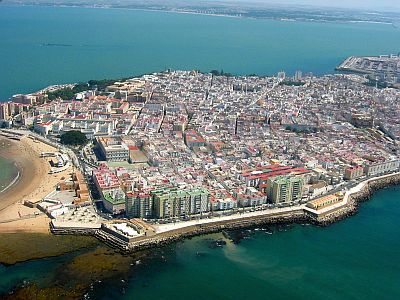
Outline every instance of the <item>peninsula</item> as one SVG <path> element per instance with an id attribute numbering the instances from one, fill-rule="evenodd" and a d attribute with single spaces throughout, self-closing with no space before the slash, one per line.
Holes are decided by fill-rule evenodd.
<path id="1" fill-rule="evenodd" d="M 215 70 L 205 74 L 197 71 L 168 71 L 123 80 L 105 80 L 50 87 L 32 94 L 14 95 L 11 101 L 0 104 L 1 141 L 10 147 L 0 148 L 2 156 L 13 158 L 21 169 L 21 179 L 4 194 L 0 194 L 0 230 L 50 231 L 56 234 L 93 235 L 109 244 L 127 251 L 133 251 L 200 234 L 267 223 L 304 221 L 325 225 L 355 212 L 358 202 L 368 197 L 374 189 L 400 182 L 399 140 L 400 136 L 399 103 L 400 92 L 395 89 L 381 89 L 368 85 L 368 79 L 359 75 L 341 74 L 316 77 L 299 71 L 291 77 L 282 72 L 272 77 L 236 76 Z"/>

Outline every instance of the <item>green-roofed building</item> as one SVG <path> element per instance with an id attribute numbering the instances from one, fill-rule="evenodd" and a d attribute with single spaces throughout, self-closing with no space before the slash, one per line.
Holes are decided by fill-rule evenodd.
<path id="1" fill-rule="evenodd" d="M 125 196 L 124 192 L 120 189 L 115 190 L 106 192 L 103 192 L 103 204 L 106 210 L 113 214 L 120 214 L 124 212 L 125 210 Z"/>

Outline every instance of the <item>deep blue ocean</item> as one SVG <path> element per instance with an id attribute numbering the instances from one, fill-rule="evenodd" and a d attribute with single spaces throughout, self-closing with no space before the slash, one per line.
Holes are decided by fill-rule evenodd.
<path id="1" fill-rule="evenodd" d="M 117 78 L 164 70 L 168 68 L 179 69 L 198 69 L 205 71 L 216 69 L 236 74 L 253 74 L 268 75 L 283 70 L 290 74 L 298 70 L 318 74 L 331 73 L 340 62 L 350 55 L 376 55 L 400 52 L 400 29 L 391 25 L 375 24 L 298 22 L 235 18 L 162 12 L 139 11 L 131 10 L 22 6 L 6 6 L 2 4 L 0 10 L 0 100 L 7 100 L 12 94 L 32 92 L 51 84 L 85 81 L 92 79 Z"/>

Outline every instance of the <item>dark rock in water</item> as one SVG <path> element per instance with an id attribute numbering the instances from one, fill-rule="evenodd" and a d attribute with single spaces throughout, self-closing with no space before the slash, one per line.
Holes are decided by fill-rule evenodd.
<path id="1" fill-rule="evenodd" d="M 222 247 L 225 245 L 226 245 L 226 241 L 222 240 L 214 240 L 209 244 L 209 248 L 213 249 L 217 248 Z"/>
<path id="2" fill-rule="evenodd" d="M 243 239 L 247 239 L 254 235 L 255 231 L 253 230 L 247 229 L 245 230 L 241 229 L 243 230 L 238 229 L 240 230 L 231 230 L 226 232 L 226 238 L 230 239 L 233 243 L 238 244 Z"/>
<path id="3" fill-rule="evenodd" d="M 259 229 L 261 230 L 259 231 L 261 231 L 266 234 L 271 235 L 273 234 L 273 229 L 269 227 L 263 227 Z"/>
<path id="4" fill-rule="evenodd" d="M 218 240 L 220 241 L 217 241 L 217 245 L 219 246 L 223 246 L 227 244 L 226 241 L 222 240 Z"/>

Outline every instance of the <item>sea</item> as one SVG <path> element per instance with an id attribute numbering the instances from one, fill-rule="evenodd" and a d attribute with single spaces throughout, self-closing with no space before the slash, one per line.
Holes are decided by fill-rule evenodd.
<path id="1" fill-rule="evenodd" d="M 334 72 L 334 68 L 348 56 L 355 55 L 380 55 L 400 52 L 400 29 L 389 24 L 351 23 L 301 22 L 237 18 L 179 13 L 117 9 L 23 6 L 8 6 L 0 3 L 0 99 L 6 101 L 12 94 L 33 92 L 52 84 L 72 83 L 87 81 L 91 79 L 120 78 L 169 69 L 198 69 L 205 72 L 215 69 L 240 75 L 252 74 L 271 75 L 283 70 L 290 75 L 299 70 L 319 75 Z"/>
<path id="2" fill-rule="evenodd" d="M 398 283 L 400 272 L 400 229 L 398 225 L 400 214 L 400 187 L 391 187 L 375 193 L 370 201 L 362 204 L 357 214 L 342 221 L 323 228 L 307 224 L 273 226 L 227 233 L 230 237 L 222 234 L 212 234 L 185 240 L 162 248 L 149 250 L 150 256 L 134 263 L 127 272 L 113 277 L 92 282 L 84 295 L 85 299 L 265 299 L 318 299 L 325 300 L 350 299 L 371 300 L 400 299 L 400 289 Z M 55 257 L 18 263 L 11 266 L 0 266 L 0 294 L 6 294 L 17 286 L 26 286 L 33 283 L 42 288 L 55 285 L 67 290 L 74 278 L 68 279 L 66 283 L 60 284 L 60 278 L 67 276 L 64 271 L 77 264 L 76 256 L 81 255 L 80 251 Z M 91 277 L 89 273 L 78 278 L 79 284 Z M 215 240 L 227 240 L 226 245 L 216 246 Z M 234 243 L 229 239 L 236 236 L 242 237 Z M 86 257 L 81 263 L 85 269 Z M 101 256 L 96 263 L 102 264 Z"/>
<path id="3" fill-rule="evenodd" d="M 300 22 L 234 18 L 187 14 L 131 10 L 0 5 L 0 99 L 7 100 L 12 94 L 32 92 L 52 84 L 78 82 L 96 79 L 126 77 L 169 69 L 198 69 L 205 72 L 215 69 L 240 75 L 250 74 L 269 75 L 283 70 L 289 75 L 299 70 L 320 75 L 334 72 L 335 67 L 349 55 L 376 55 L 400 52 L 400 30 L 389 24 Z M 133 264 L 125 274 L 92 282 L 84 295 L 86 299 L 296 299 L 400 299 L 398 280 L 400 276 L 400 187 L 392 187 L 375 193 L 370 201 L 361 205 L 359 212 L 354 216 L 325 228 L 304 224 L 275 226 L 196 237 L 161 248 L 148 250 L 146 258 Z M 83 253 L 79 251 L 55 257 L 26 261 L 10 266 L 0 265 L 0 295 L 30 284 L 35 284 L 41 288 L 51 287 L 62 271 Z M 0 169 L 3 174 L 7 163 L 0 159 Z M 216 245 L 215 240 L 227 242 Z"/>
<path id="4" fill-rule="evenodd" d="M 1 192 L 5 191 L 13 182 L 16 178 L 18 175 L 18 169 L 15 165 L 13 161 L 8 160 L 0 156 L 0 198 L 1 196 Z"/>

